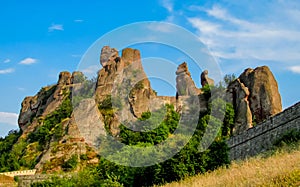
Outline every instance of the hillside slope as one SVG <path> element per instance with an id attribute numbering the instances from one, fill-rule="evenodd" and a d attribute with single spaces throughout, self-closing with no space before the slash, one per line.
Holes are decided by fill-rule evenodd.
<path id="1" fill-rule="evenodd" d="M 211 172 L 186 179 L 185 180 L 164 185 L 164 187 L 181 187 L 185 186 L 194 187 L 206 187 L 229 186 L 227 187 L 236 186 L 300 186 L 300 140 L 296 144 L 285 146 L 281 148 L 274 151 L 265 153 L 253 158 L 240 162 L 235 161 L 227 168 L 221 168 Z"/>

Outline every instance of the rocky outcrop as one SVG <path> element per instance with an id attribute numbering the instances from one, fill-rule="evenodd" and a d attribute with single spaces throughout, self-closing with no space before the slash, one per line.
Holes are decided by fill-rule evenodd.
<path id="1" fill-rule="evenodd" d="M 108 63 L 118 59 L 118 52 L 115 48 L 111 48 L 108 46 L 104 46 L 101 51 L 100 59 L 100 63 L 102 66 L 103 67 L 107 66 Z"/>
<path id="2" fill-rule="evenodd" d="M 232 129 L 234 135 L 242 132 L 252 127 L 252 116 L 248 100 L 249 94 L 250 94 L 248 89 L 239 79 L 235 79 L 228 87 L 228 90 L 229 98 L 232 99 L 233 104 L 235 111 L 235 124 L 233 130 Z"/>
<path id="3" fill-rule="evenodd" d="M 277 83 L 270 69 L 266 66 L 262 66 L 254 69 L 249 68 L 244 71 L 239 77 L 239 78 L 230 83 L 227 89 L 227 99 L 233 104 L 235 111 L 235 123 L 233 131 L 234 134 L 239 134 L 244 131 L 251 127 L 253 122 L 258 123 L 262 122 L 272 116 L 282 111 L 281 97 L 280 96 Z"/>
<path id="4" fill-rule="evenodd" d="M 123 56 L 119 57 L 116 49 L 112 49 L 107 46 L 102 49 L 101 55 L 101 64 L 103 65 L 103 69 L 100 70 L 98 74 L 98 79 L 96 89 L 96 97 L 98 102 L 103 101 L 108 95 L 112 95 L 113 98 L 118 99 L 123 101 L 128 99 L 128 103 L 122 103 L 125 105 L 129 104 L 134 117 L 139 118 L 143 112 L 148 111 L 151 98 L 155 96 L 155 92 L 151 89 L 150 82 L 147 77 L 143 69 L 141 62 L 141 56 L 139 50 L 128 48 L 122 50 L 122 55 Z M 119 98 L 115 98 L 116 95 Z"/>
<path id="5" fill-rule="evenodd" d="M 250 93 L 249 96 L 249 100 L 250 108 L 255 119 L 258 124 L 263 121 L 269 117 L 278 113 L 282 111 L 281 97 L 278 90 L 278 84 L 269 68 L 267 66 L 257 67 L 258 68 L 252 69 L 248 68 L 241 74 L 239 78 L 242 83 L 248 88 Z"/>
<path id="6" fill-rule="evenodd" d="M 181 64 L 180 64 L 177 69 L 176 74 L 177 75 L 176 80 L 177 95 L 179 96 L 192 95 L 199 95 L 201 92 L 195 85 L 194 81 L 192 80 L 190 72 L 188 70 L 187 63 L 185 62 Z"/>
<path id="7" fill-rule="evenodd" d="M 34 151 L 34 157 L 38 162 L 36 168 L 40 171 L 44 170 L 59 171 L 62 164 L 73 156 L 85 155 L 89 158 L 86 162 L 97 163 L 96 151 L 91 148 L 99 149 L 100 141 L 109 134 L 118 137 L 120 129 L 118 125 L 135 122 L 142 116 L 143 112 L 152 112 L 161 109 L 162 105 L 173 104 L 178 112 L 189 122 L 198 121 L 198 114 L 192 121 L 188 112 L 195 114 L 206 112 L 213 97 L 209 98 L 198 89 L 192 79 L 186 63 L 180 64 L 176 72 L 176 83 L 177 93 L 176 97 L 158 96 L 151 86 L 142 66 L 140 50 L 128 48 L 122 50 L 120 57 L 117 49 L 106 46 L 101 50 L 100 63 L 103 68 L 99 71 L 96 83 L 86 79 L 83 73 L 79 72 L 70 73 L 66 72 L 60 73 L 57 84 L 42 88 L 34 97 L 26 97 L 22 103 L 19 119 L 19 126 L 23 131 L 22 138 L 29 143 L 28 147 Z M 229 85 L 227 94 L 234 106 L 236 115 L 233 133 L 238 134 L 252 127 L 252 115 L 259 122 L 276 113 L 281 111 L 281 100 L 278 91 L 278 87 L 273 75 L 267 67 L 259 67 L 254 70 L 248 69 L 237 79 Z M 50 129 L 45 130 L 50 140 L 43 144 L 44 151 L 37 150 L 38 141 L 31 142 L 29 133 L 39 132 L 39 127 L 44 125 L 47 118 L 55 113 L 58 108 L 61 113 L 61 104 L 69 110 L 65 116 L 59 117 L 60 121 L 53 120 L 56 124 L 46 125 Z M 208 70 L 201 73 L 201 86 L 213 85 L 214 81 L 208 77 Z M 73 109 L 71 114 L 69 102 L 70 97 L 73 102 Z M 54 136 L 57 130 L 60 137 Z"/>
<path id="8" fill-rule="evenodd" d="M 201 77 L 201 84 L 203 88 L 206 84 L 207 85 L 213 86 L 214 84 L 214 80 L 208 77 L 208 70 L 204 70 L 201 74 L 200 79 Z"/>
<path id="9" fill-rule="evenodd" d="M 55 85 L 44 87 L 40 90 L 36 96 L 31 97 L 27 97 L 23 100 L 18 121 L 19 126 L 23 131 L 26 129 L 26 125 L 31 122 L 32 122 L 33 118 L 38 117 L 42 117 L 47 115 L 52 112 L 58 107 L 59 107 L 65 97 L 69 93 L 70 89 L 71 79 L 71 74 L 68 72 L 61 72 L 59 76 L 59 78 L 57 84 Z"/>

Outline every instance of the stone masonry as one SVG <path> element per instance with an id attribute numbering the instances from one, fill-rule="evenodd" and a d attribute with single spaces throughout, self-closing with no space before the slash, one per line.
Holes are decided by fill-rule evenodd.
<path id="1" fill-rule="evenodd" d="M 274 142 L 287 132 L 291 130 L 300 130 L 300 101 L 298 103 L 288 108 L 282 112 L 253 127 L 236 136 L 231 137 L 227 142 L 230 149 L 229 155 L 231 160 L 235 160 L 242 159 L 253 156 L 269 149 L 274 145 Z"/>

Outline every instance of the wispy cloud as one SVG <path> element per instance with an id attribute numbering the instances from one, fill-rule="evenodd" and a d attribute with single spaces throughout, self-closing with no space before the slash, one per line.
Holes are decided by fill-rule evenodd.
<path id="1" fill-rule="evenodd" d="M 0 112 L 0 123 L 8 124 L 10 125 L 17 126 L 18 124 L 17 122 L 18 118 L 18 114 L 16 113 Z"/>
<path id="2" fill-rule="evenodd" d="M 74 22 L 79 23 L 81 23 L 85 21 L 81 19 L 77 19 L 75 20 L 74 21 Z"/>
<path id="3" fill-rule="evenodd" d="M 84 74 L 89 75 L 96 75 L 96 74 L 100 67 L 96 65 L 91 65 L 93 66 L 90 66 L 86 68 L 81 70 Z"/>
<path id="4" fill-rule="evenodd" d="M 83 56 L 79 54 L 72 54 L 71 57 L 76 58 L 81 58 Z"/>
<path id="5" fill-rule="evenodd" d="M 62 24 L 52 24 L 48 29 L 49 32 L 58 31 L 63 31 L 64 29 Z"/>
<path id="6" fill-rule="evenodd" d="M 2 62 L 4 63 L 8 63 L 12 61 L 10 59 L 6 59 Z"/>
<path id="7" fill-rule="evenodd" d="M 292 66 L 288 68 L 289 70 L 295 73 L 300 74 L 300 66 Z"/>
<path id="8" fill-rule="evenodd" d="M 28 57 L 30 58 L 26 58 L 19 62 L 19 64 L 25 65 L 29 65 L 33 64 L 37 62 L 37 59 L 32 58 Z"/>
<path id="9" fill-rule="evenodd" d="M 0 74 L 7 74 L 12 73 L 16 70 L 12 68 L 7 68 L 9 69 L 3 69 L 1 70 L 0 68 Z"/>
<path id="10" fill-rule="evenodd" d="M 17 90 L 21 91 L 25 91 L 26 89 L 22 87 L 17 87 Z"/>
<path id="11" fill-rule="evenodd" d="M 163 7 L 169 11 L 167 12 L 171 12 L 169 13 L 173 12 L 173 10 L 174 4 L 172 0 L 161 0 L 160 2 Z"/>
<path id="12" fill-rule="evenodd" d="M 264 20 L 260 22 L 257 22 L 240 19 L 232 15 L 225 9 L 218 5 L 214 5 L 211 9 L 205 9 L 199 6 L 198 10 L 206 13 L 208 17 L 204 18 L 198 17 L 188 17 L 187 20 L 198 32 L 199 37 L 210 49 L 218 58 L 229 59 L 247 59 L 277 61 L 285 62 L 290 61 L 300 61 L 300 55 L 298 50 L 300 47 L 300 28 L 287 26 L 284 22 Z"/>

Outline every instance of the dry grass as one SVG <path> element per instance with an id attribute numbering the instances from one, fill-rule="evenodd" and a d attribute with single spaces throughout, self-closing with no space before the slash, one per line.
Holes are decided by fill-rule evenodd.
<path id="1" fill-rule="evenodd" d="M 200 186 L 209 187 L 215 187 L 219 186 L 224 187 L 241 186 L 245 186 L 249 187 L 254 186 L 261 186 L 265 187 L 270 186 L 293 186 L 300 187 L 300 141 L 292 146 L 286 146 L 271 153 L 263 154 L 258 156 L 254 158 L 251 158 L 242 162 L 234 162 L 227 168 L 221 168 L 212 172 L 197 176 L 189 178 L 179 182 L 174 182 L 166 185 L 163 187 L 181 187 L 185 186 L 192 187 L 202 187 Z"/>
<path id="2" fill-rule="evenodd" d="M 10 187 L 17 186 L 17 184 L 12 177 L 7 176 L 3 175 L 0 175 L 0 187 Z"/>

